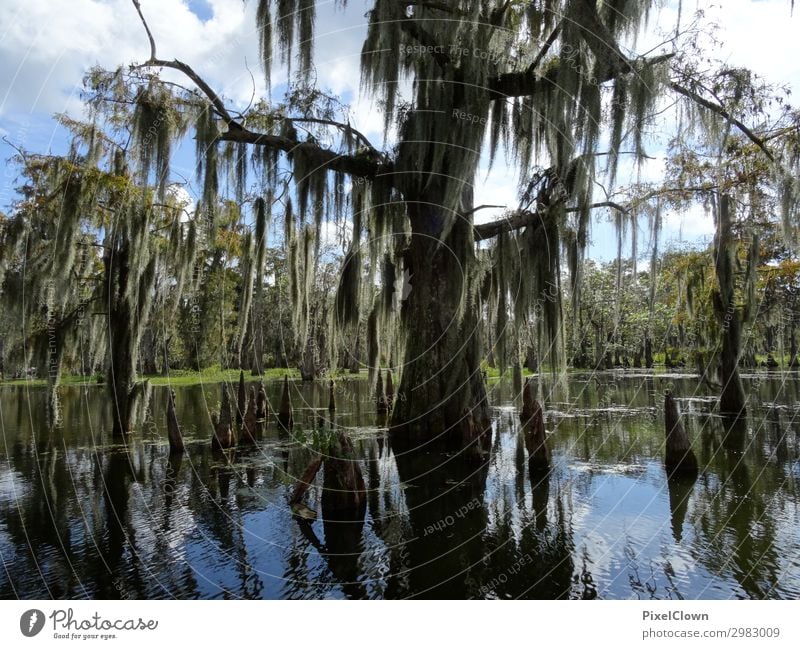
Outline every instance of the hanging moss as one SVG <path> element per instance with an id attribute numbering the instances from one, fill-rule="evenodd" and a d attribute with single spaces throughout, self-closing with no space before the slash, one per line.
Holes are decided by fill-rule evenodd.
<path id="1" fill-rule="evenodd" d="M 203 189 L 200 208 L 207 219 L 209 236 L 215 231 L 218 206 L 219 180 L 219 160 L 217 139 L 219 134 L 218 128 L 212 107 L 205 103 L 198 110 L 196 121 L 196 158 L 197 162 L 196 171 L 197 179 L 202 185 Z"/>
<path id="2" fill-rule="evenodd" d="M 238 338 L 237 349 L 237 359 L 240 366 L 242 361 L 242 355 L 245 339 L 247 334 L 252 304 L 253 291 L 255 268 L 253 234 L 248 230 L 242 243 L 242 254 L 240 262 L 240 267 L 242 287 L 239 308 L 237 331 Z"/>
<path id="3" fill-rule="evenodd" d="M 186 125 L 181 113 L 176 109 L 175 99 L 162 83 L 153 81 L 140 91 L 136 97 L 133 115 L 133 143 L 138 156 L 138 161 L 142 177 L 146 182 L 153 174 L 159 197 L 163 199 L 168 180 L 172 146 L 185 132 Z"/>
<path id="4" fill-rule="evenodd" d="M 263 70 L 267 87 L 269 89 L 271 82 L 272 52 L 272 29 L 271 0 L 259 0 L 256 13 L 256 22 L 259 35 L 259 51 Z"/>
<path id="5" fill-rule="evenodd" d="M 369 373 L 369 380 L 370 384 L 374 382 L 380 359 L 380 329 L 379 325 L 380 315 L 380 303 L 375 301 L 367 319 L 367 350 Z"/>
<path id="6" fill-rule="evenodd" d="M 264 280 L 263 276 L 265 263 L 265 258 L 267 246 L 267 236 L 271 214 L 272 196 L 268 195 L 267 199 L 260 197 L 256 199 L 254 207 L 255 219 L 255 261 L 254 276 L 257 293 L 258 302 L 260 303 Z"/>

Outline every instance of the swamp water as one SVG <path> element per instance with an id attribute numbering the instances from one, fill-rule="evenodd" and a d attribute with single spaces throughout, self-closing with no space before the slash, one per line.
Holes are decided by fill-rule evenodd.
<path id="1" fill-rule="evenodd" d="M 166 388 L 154 388 L 147 420 L 125 445 L 111 440 L 111 412 L 103 386 L 61 388 L 62 427 L 48 432 L 44 388 L 0 387 L 0 598 L 658 598 L 800 598 L 800 438 L 800 380 L 797 374 L 757 374 L 744 378 L 750 402 L 747 424 L 727 433 L 722 419 L 711 412 L 714 399 L 691 376 L 639 373 L 572 374 L 543 401 L 554 465 L 548 474 L 529 469 L 518 414 L 519 403 L 505 383 L 491 388 L 493 434 L 491 458 L 483 469 L 455 455 L 394 456 L 384 422 L 376 417 L 367 381 L 351 380 L 338 385 L 335 424 L 349 430 L 368 490 L 364 520 L 326 520 L 320 508 L 321 471 L 305 502 L 321 515 L 314 522 L 294 519 L 286 499 L 313 455 L 302 441 L 314 427 L 330 428 L 327 384 L 291 384 L 296 428 L 292 436 L 280 433 L 273 416 L 257 445 L 226 455 L 212 453 L 209 410 L 218 407 L 220 392 L 217 383 L 176 389 L 177 412 L 188 446 L 182 459 L 170 459 L 166 435 Z M 671 386 L 678 399 L 701 468 L 698 479 L 667 479 L 662 463 L 664 444 L 663 391 Z M 270 404 L 278 406 L 281 383 L 266 385 Z"/>

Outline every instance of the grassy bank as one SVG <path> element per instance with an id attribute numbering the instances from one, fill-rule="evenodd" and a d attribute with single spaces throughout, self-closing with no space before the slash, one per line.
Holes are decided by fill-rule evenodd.
<path id="1" fill-rule="evenodd" d="M 199 371 L 183 370 L 175 370 L 166 375 L 147 375 L 139 378 L 148 379 L 153 386 L 175 386 L 184 387 L 209 383 L 238 382 L 239 370 L 233 369 L 225 370 L 215 367 Z M 102 375 L 80 376 L 69 375 L 61 377 L 61 385 L 99 385 L 99 379 L 105 380 Z M 299 370 L 288 368 L 270 368 L 265 371 L 261 378 L 266 381 L 282 379 L 287 373 L 290 378 L 300 378 Z M 43 386 L 47 384 L 46 379 L 19 379 L 0 381 L 0 386 L 28 386 L 32 387 Z M 249 371 L 245 371 L 245 377 L 248 381 L 256 379 Z"/>

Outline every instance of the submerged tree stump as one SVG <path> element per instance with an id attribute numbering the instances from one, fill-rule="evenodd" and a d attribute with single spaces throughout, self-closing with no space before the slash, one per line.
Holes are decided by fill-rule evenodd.
<path id="1" fill-rule="evenodd" d="M 332 413 L 336 411 L 335 396 L 334 382 L 332 378 L 329 382 L 329 401 L 328 410 Z"/>
<path id="2" fill-rule="evenodd" d="M 257 421 L 256 412 L 256 396 L 255 387 L 251 385 L 250 392 L 250 396 L 243 419 L 241 442 L 254 444 L 256 440 Z"/>
<path id="3" fill-rule="evenodd" d="M 266 393 L 263 382 L 260 382 L 256 402 L 255 414 L 257 420 L 265 420 L 268 414 L 267 409 L 267 400 Z"/>
<path id="4" fill-rule="evenodd" d="M 376 397 L 375 395 L 377 413 L 380 415 L 387 414 L 388 410 L 384 391 L 382 375 L 380 368 L 377 370 L 376 389 Z"/>
<path id="5" fill-rule="evenodd" d="M 310 462 L 295 486 L 289 499 L 289 505 L 294 514 L 302 518 L 312 520 L 316 518 L 316 512 L 305 505 L 302 502 L 308 489 L 313 482 L 322 464 L 322 457 L 319 456 Z"/>
<path id="6" fill-rule="evenodd" d="M 288 501 L 293 513 L 302 518 L 314 519 L 317 513 L 302 503 L 308 489 L 312 484 L 320 468 L 324 470 L 323 487 L 321 500 L 324 518 L 336 522 L 344 522 L 363 518 L 366 502 L 366 489 L 363 475 L 350 438 L 344 431 L 339 430 L 336 434 L 335 441 L 327 456 L 317 455 L 308 465 L 294 487 Z"/>
<path id="7" fill-rule="evenodd" d="M 323 481 L 322 504 L 323 515 L 326 519 L 347 521 L 362 516 L 366 505 L 366 490 L 362 472 L 352 442 L 347 434 L 339 429 L 336 434 L 336 442 L 328 457 L 324 461 L 324 477 Z"/>
<path id="8" fill-rule="evenodd" d="M 222 389 L 222 402 L 219 415 L 215 421 L 214 434 L 212 440 L 212 448 L 219 449 L 226 449 L 235 446 L 235 438 L 232 427 L 232 418 L 230 398 L 227 386 L 223 384 Z"/>
<path id="9" fill-rule="evenodd" d="M 548 468 L 550 465 L 551 456 L 549 448 L 547 444 L 546 433 L 542 408 L 538 402 L 534 399 L 531 405 L 532 414 L 528 419 L 523 421 L 523 430 L 525 443 L 529 456 L 529 464 L 532 468 L 541 469 Z"/>
<path id="10" fill-rule="evenodd" d="M 665 395 L 664 407 L 666 431 L 666 441 L 665 464 L 668 474 L 696 474 L 698 470 L 698 464 L 689 439 L 681 420 L 678 406 L 672 395 L 668 391 Z"/>
<path id="11" fill-rule="evenodd" d="M 288 375 L 284 375 L 284 379 L 283 388 L 278 416 L 278 421 L 281 427 L 287 430 L 293 427 L 293 416 L 289 388 Z"/>
<path id="12" fill-rule="evenodd" d="M 167 427 L 170 450 L 171 455 L 184 453 L 184 444 L 180 428 L 175 409 L 175 392 L 171 388 L 168 393 L 167 410 Z"/>
<path id="13" fill-rule="evenodd" d="M 523 403 L 520 415 L 526 448 L 529 455 L 529 463 L 532 468 L 550 468 L 550 451 L 546 441 L 546 433 L 542 408 L 533 395 L 533 387 L 529 378 L 525 383 L 522 393 Z"/>
<path id="14" fill-rule="evenodd" d="M 240 370 L 239 382 L 238 386 L 237 399 L 236 424 L 241 427 L 246 408 L 246 390 L 243 370 Z"/>
<path id="15" fill-rule="evenodd" d="M 523 403 L 520 415 L 521 422 L 524 424 L 530 421 L 534 413 L 534 404 L 536 403 L 533 394 L 530 379 L 527 379 L 522 392 L 522 399 Z"/>

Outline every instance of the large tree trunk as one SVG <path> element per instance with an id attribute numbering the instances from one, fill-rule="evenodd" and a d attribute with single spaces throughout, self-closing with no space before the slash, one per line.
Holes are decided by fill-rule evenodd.
<path id="1" fill-rule="evenodd" d="M 134 406 L 132 392 L 136 378 L 136 351 L 133 339 L 132 323 L 134 315 L 127 295 L 129 275 L 129 252 L 127 243 L 123 243 L 113 256 L 108 253 L 105 259 L 105 272 L 110 292 L 108 302 L 109 360 L 107 370 L 108 387 L 112 401 L 113 413 L 113 436 L 121 436 L 132 431 Z"/>
<path id="2" fill-rule="evenodd" d="M 538 373 L 538 362 L 536 354 L 536 351 L 532 345 L 527 348 L 526 360 L 526 364 L 528 371 L 532 374 Z M 584 342 L 581 340 L 581 358 L 585 358 Z"/>
<path id="3" fill-rule="evenodd" d="M 736 243 L 733 238 L 729 196 L 721 195 L 719 203 L 717 226 L 717 232 L 715 238 L 715 267 L 719 289 L 714 295 L 714 307 L 722 329 L 722 345 L 720 363 L 720 371 L 722 383 L 722 392 L 720 398 L 720 410 L 723 414 L 734 415 L 744 415 L 746 411 L 746 398 L 738 371 L 738 365 L 741 348 L 741 339 L 742 317 L 735 301 L 735 278 L 733 268 L 733 257 Z"/>
<path id="4" fill-rule="evenodd" d="M 475 262 L 471 225 L 467 219 L 458 218 L 444 244 L 438 242 L 436 233 L 441 231 L 442 210 L 431 203 L 410 203 L 408 207 L 412 225 L 412 238 L 404 256 L 404 264 L 410 275 L 411 290 L 402 306 L 403 329 L 407 334 L 405 360 L 391 423 L 393 446 L 403 448 L 460 448 L 464 445 L 460 426 L 466 410 L 470 411 L 474 424 L 483 432 L 490 426 L 485 387 L 480 367 L 481 348 L 476 310 L 468 306 L 462 309 L 462 300 L 467 300 L 469 272 Z"/>
<path id="5" fill-rule="evenodd" d="M 597 370 L 601 370 L 605 367 L 603 351 L 602 336 L 602 325 L 592 321 L 592 323 L 594 334 L 594 352 L 595 350 L 594 367 Z"/>
<path id="6" fill-rule="evenodd" d="M 744 415 L 746 411 L 746 398 L 739 374 L 738 363 L 740 352 L 741 328 L 738 318 L 734 317 L 722 334 L 722 345 L 720 363 L 720 371 L 722 383 L 722 390 L 720 398 L 720 411 L 725 414 Z"/>
<path id="7" fill-rule="evenodd" d="M 791 321 L 789 329 L 790 357 L 790 368 L 793 369 L 800 367 L 800 361 L 798 358 L 798 350 L 796 334 L 795 322 Z"/>
<path id="8" fill-rule="evenodd" d="M 156 362 L 157 352 L 157 343 L 155 333 L 151 327 L 147 327 L 144 331 L 140 348 L 142 357 L 141 366 L 142 373 L 146 375 L 153 375 L 157 374 L 157 366 Z"/>
<path id="9" fill-rule="evenodd" d="M 301 361 L 298 366 L 302 380 L 306 382 L 315 380 L 317 372 L 316 345 L 313 336 L 313 329 L 305 343 L 301 357 Z"/>

